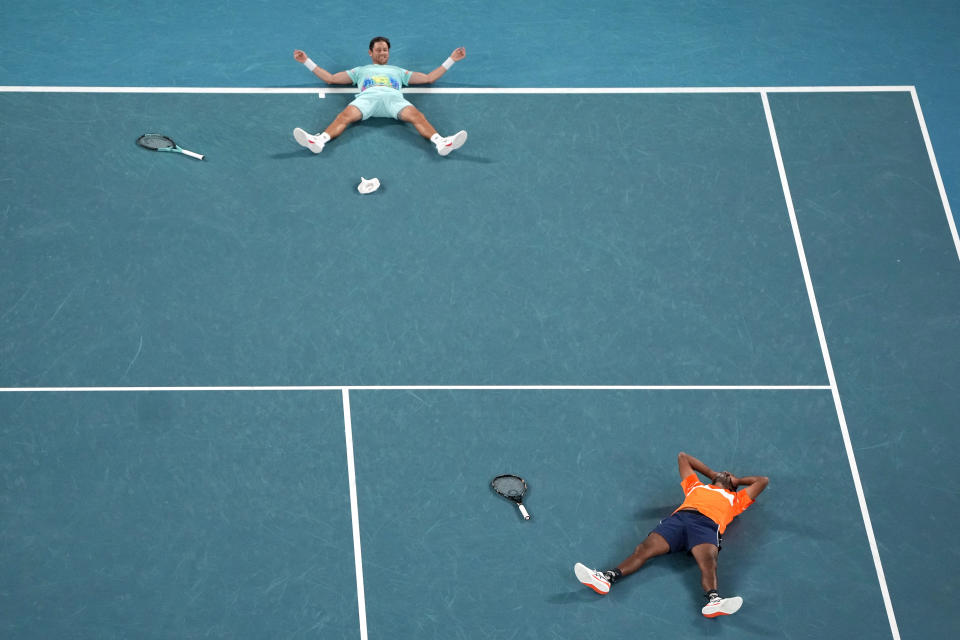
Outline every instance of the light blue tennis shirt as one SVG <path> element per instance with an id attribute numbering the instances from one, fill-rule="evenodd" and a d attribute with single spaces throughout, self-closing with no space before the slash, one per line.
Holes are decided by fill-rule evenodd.
<path id="1" fill-rule="evenodd" d="M 347 72 L 352 81 L 357 85 L 361 93 L 371 90 L 380 91 L 385 89 L 401 91 L 402 86 L 408 86 L 412 72 L 392 65 L 383 65 L 371 64 L 351 69 Z"/>

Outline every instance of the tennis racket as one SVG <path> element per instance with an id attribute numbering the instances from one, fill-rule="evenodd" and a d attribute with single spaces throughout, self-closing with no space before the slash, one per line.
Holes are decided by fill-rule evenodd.
<path id="1" fill-rule="evenodd" d="M 137 144 L 142 147 L 154 151 L 160 151 L 180 153 L 194 158 L 200 160 L 204 160 L 204 155 L 200 154 L 181 148 L 169 137 L 159 134 L 153 134 L 149 133 L 138 137 Z"/>
<path id="2" fill-rule="evenodd" d="M 499 475 L 492 480 L 491 487 L 496 493 L 504 498 L 513 502 L 517 505 L 524 519 L 528 521 L 531 517 L 522 503 L 523 497 L 527 490 L 527 485 L 523 478 L 515 475 Z"/>

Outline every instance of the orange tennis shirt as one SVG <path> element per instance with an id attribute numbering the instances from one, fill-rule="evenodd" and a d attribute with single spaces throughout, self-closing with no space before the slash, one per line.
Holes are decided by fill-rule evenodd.
<path id="1" fill-rule="evenodd" d="M 754 501 L 744 489 L 734 493 L 717 486 L 703 484 L 696 474 L 690 474 L 683 479 L 681 484 L 685 494 L 685 498 L 683 502 L 674 513 L 682 509 L 695 509 L 715 522 L 719 524 L 719 533 L 723 534 L 727 525 L 738 515 L 748 508 Z"/>

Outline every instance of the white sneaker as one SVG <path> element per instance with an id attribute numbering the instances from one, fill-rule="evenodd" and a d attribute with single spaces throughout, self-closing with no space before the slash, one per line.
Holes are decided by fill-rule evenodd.
<path id="1" fill-rule="evenodd" d="M 593 570 L 580 563 L 576 563 L 574 569 L 576 577 L 581 583 L 595 591 L 597 593 L 603 595 L 609 592 L 611 584 L 603 572 Z"/>
<path id="2" fill-rule="evenodd" d="M 452 151 L 460 148 L 466 142 L 468 133 L 465 131 L 460 131 L 452 136 L 441 138 L 436 144 L 437 152 L 442 156 L 446 156 Z"/>
<path id="3" fill-rule="evenodd" d="M 712 618 L 724 615 L 730 615 L 735 613 L 741 608 L 743 601 L 742 597 L 736 596 L 728 598 L 721 598 L 717 595 L 713 595 L 708 603 L 702 609 L 702 614 L 706 617 Z"/>
<path id="4" fill-rule="evenodd" d="M 295 128 L 293 131 L 294 138 L 300 145 L 309 149 L 314 153 L 320 153 L 323 149 L 325 142 L 319 138 L 319 134 L 315 135 L 308 134 L 306 131 L 300 128 Z"/>

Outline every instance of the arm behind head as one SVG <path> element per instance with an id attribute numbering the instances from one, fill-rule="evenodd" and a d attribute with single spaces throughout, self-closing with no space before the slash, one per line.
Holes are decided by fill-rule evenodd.
<path id="1" fill-rule="evenodd" d="M 742 486 L 747 486 L 746 491 L 747 495 L 752 499 L 755 500 L 759 494 L 765 490 L 769 483 L 769 478 L 765 476 L 752 476 L 748 477 L 739 478 L 739 484 Z"/>
<path id="2" fill-rule="evenodd" d="M 696 458 L 681 451 L 678 455 L 678 465 L 681 478 L 685 478 L 692 473 L 697 472 L 712 480 L 717 474 L 705 464 Z"/>

